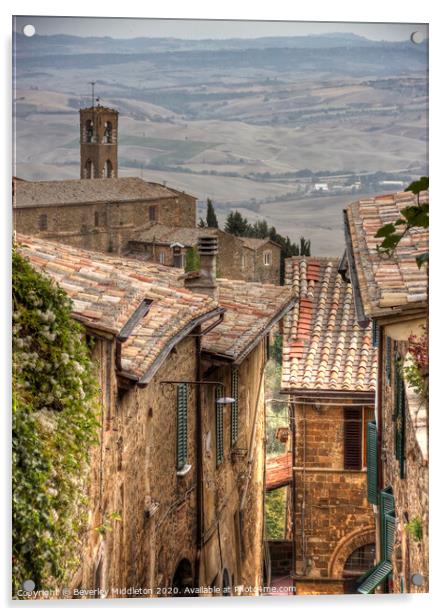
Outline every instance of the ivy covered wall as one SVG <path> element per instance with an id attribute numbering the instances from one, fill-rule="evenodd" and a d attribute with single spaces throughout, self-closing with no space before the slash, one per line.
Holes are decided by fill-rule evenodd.
<path id="1" fill-rule="evenodd" d="M 65 292 L 49 278 L 39 273 L 14 248 L 13 255 L 13 391 L 12 428 L 13 432 L 12 477 L 13 501 L 13 544 L 12 549 L 13 597 L 25 580 L 33 580 L 37 589 L 53 589 L 68 581 L 79 563 L 80 546 L 86 529 L 86 486 L 89 451 L 92 445 L 97 442 L 99 406 L 95 367 L 90 360 L 90 354 L 83 327 L 71 318 L 71 303 Z"/>

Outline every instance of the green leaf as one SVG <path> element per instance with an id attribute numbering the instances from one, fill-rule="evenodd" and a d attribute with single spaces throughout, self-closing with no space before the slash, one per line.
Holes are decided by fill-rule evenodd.
<path id="1" fill-rule="evenodd" d="M 387 237 L 388 236 L 396 231 L 395 226 L 392 222 L 381 227 L 377 232 L 375 236 L 377 238 L 383 237 Z"/>
<path id="2" fill-rule="evenodd" d="M 423 176 L 418 180 L 413 182 L 404 190 L 409 191 L 410 191 L 416 194 L 420 193 L 422 191 L 428 190 L 429 186 L 429 178 L 425 176 Z"/>
<path id="3" fill-rule="evenodd" d="M 418 266 L 419 270 L 421 268 L 424 263 L 428 263 L 429 261 L 429 254 L 430 253 L 426 252 L 419 255 L 416 258 L 416 262 Z"/>

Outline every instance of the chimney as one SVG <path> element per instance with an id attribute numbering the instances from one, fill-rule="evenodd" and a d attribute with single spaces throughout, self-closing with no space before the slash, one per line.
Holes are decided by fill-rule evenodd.
<path id="1" fill-rule="evenodd" d="M 204 235 L 198 237 L 198 250 L 200 261 L 200 272 L 189 272 L 185 278 L 185 287 L 194 292 L 209 296 L 215 299 L 218 299 L 218 287 L 216 283 L 216 265 L 218 249 L 218 239 L 216 235 Z"/>

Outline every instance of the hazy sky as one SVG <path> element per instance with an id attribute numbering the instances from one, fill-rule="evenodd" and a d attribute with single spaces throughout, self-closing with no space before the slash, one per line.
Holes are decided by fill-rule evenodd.
<path id="1" fill-rule="evenodd" d="M 417 31 L 422 32 L 424 36 L 428 36 L 428 24 L 416 24 L 333 22 L 251 21 L 208 20 L 146 19 L 114 18 L 17 16 L 15 29 L 19 31 L 27 24 L 35 25 L 37 34 L 68 34 L 80 36 L 109 36 L 115 38 L 154 37 L 173 37 L 186 39 L 221 38 L 254 38 L 266 36 L 299 36 L 335 32 L 348 32 L 364 36 L 373 40 L 386 40 L 393 41 L 408 40 L 412 32 Z"/>

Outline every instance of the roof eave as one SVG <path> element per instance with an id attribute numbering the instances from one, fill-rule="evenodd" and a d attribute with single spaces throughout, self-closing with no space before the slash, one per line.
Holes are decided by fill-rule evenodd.
<path id="1" fill-rule="evenodd" d="M 361 296 L 355 260 L 353 252 L 352 240 L 349 223 L 347 212 L 347 210 L 343 210 L 344 226 L 346 249 L 346 257 L 348 265 L 349 278 L 351 283 L 354 301 L 354 306 L 358 324 L 364 329 L 370 324 L 370 318 L 365 313 L 363 303 Z"/>

